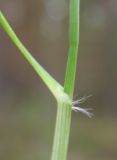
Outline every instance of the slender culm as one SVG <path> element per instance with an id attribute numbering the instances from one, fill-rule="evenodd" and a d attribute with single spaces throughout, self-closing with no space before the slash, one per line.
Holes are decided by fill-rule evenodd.
<path id="1" fill-rule="evenodd" d="M 69 44 L 68 59 L 66 71 L 66 73 L 64 85 L 64 92 L 68 95 L 72 102 L 75 80 L 76 69 L 77 59 L 78 50 L 79 36 L 79 15 L 80 1 L 78 0 L 70 0 L 69 21 Z M 67 158 L 67 154 L 69 138 L 70 128 L 71 120 L 72 104 L 65 103 L 64 101 L 60 103 L 58 103 L 58 109 L 57 113 L 56 126 L 54 140 L 52 156 L 52 160 L 66 160 Z"/>
<path id="2" fill-rule="evenodd" d="M 69 26 L 69 46 L 67 66 L 65 79 L 64 86 L 64 90 L 71 98 L 72 100 L 73 96 L 75 80 L 76 69 L 77 61 L 78 52 L 79 38 L 79 26 L 80 4 L 80 0 L 70 0 L 70 5 Z"/>

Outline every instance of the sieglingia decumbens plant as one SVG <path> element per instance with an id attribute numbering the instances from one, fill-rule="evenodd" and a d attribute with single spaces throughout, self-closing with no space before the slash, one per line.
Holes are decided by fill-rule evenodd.
<path id="1" fill-rule="evenodd" d="M 80 0 L 70 0 L 69 9 L 69 43 L 68 58 L 65 77 L 64 86 L 60 84 L 44 69 L 35 59 L 25 47 L 20 40 L 11 27 L 1 11 L 0 12 L 0 24 L 17 47 L 20 51 L 20 52 L 24 57 L 31 65 L 36 72 L 40 77 L 49 89 L 57 101 L 57 115 L 56 119 L 55 132 L 53 145 L 52 154 L 51 160 L 66 160 L 67 158 L 67 153 L 69 138 L 71 119 L 71 114 L 72 110 L 83 113 L 89 117 L 93 116 L 91 115 L 93 114 L 88 111 L 91 109 L 87 109 L 76 106 L 83 102 L 88 98 L 86 97 L 85 97 L 76 101 L 73 101 L 74 86 L 75 82 L 76 68 L 78 52 L 79 40 L 79 27 L 80 7 Z"/>

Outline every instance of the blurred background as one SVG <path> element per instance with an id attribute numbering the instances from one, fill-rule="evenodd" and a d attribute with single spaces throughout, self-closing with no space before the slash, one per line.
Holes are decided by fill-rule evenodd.
<path id="1" fill-rule="evenodd" d="M 117 85 L 117 4 L 117 0 L 81 0 L 80 31 L 80 41 L 76 81 L 74 100 L 83 96 L 92 94 L 93 96 L 80 106 L 92 108 L 95 116 L 91 119 L 79 113 L 72 113 L 72 119 L 68 160 L 117 160 Z M 54 131 L 56 112 L 56 102 L 51 94 L 31 67 L 21 55 L 19 51 L 11 41 L 0 26 L 0 160 L 43 160 L 50 159 Z M 68 43 L 68 24 L 69 0 L 0 0 L 0 8 L 22 41 L 28 49 L 44 68 L 57 80 L 62 84 L 63 84 L 67 59 Z"/>

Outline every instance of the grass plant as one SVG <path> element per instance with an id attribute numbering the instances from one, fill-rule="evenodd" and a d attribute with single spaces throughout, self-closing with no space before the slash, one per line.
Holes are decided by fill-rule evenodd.
<path id="1" fill-rule="evenodd" d="M 80 0 L 70 0 L 69 8 L 69 43 L 68 58 L 65 77 L 64 86 L 61 85 L 40 65 L 22 43 L 11 27 L 1 11 L 0 12 L 0 23 L 3 28 L 14 43 L 20 51 L 20 52 L 25 58 L 32 66 L 33 68 L 41 78 L 46 85 L 52 93 L 56 99 L 57 101 L 57 115 L 56 119 L 55 132 L 53 145 L 52 154 L 51 160 L 66 160 L 67 158 L 67 154 L 69 138 L 71 119 L 71 115 L 73 107 L 73 97 L 75 80 L 76 70 L 78 52 L 79 36 L 79 20 L 80 10 Z"/>

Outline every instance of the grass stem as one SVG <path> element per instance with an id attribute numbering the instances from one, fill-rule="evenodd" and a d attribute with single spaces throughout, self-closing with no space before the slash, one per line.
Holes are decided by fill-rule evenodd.
<path id="1" fill-rule="evenodd" d="M 64 85 L 64 92 L 68 95 L 72 102 L 74 89 L 75 80 L 76 68 L 78 51 L 79 37 L 79 20 L 80 0 L 70 0 L 70 6 L 69 25 L 69 47 L 68 60 L 67 64 L 65 80 Z M 67 153 L 69 140 L 70 128 L 71 120 L 72 104 L 61 102 L 63 103 L 58 103 L 58 109 L 57 113 L 56 126 L 54 140 L 52 156 L 52 160 L 66 160 L 67 158 Z"/>
<path id="2" fill-rule="evenodd" d="M 64 88 L 40 65 L 34 58 L 21 42 L 9 24 L 4 16 L 0 10 L 0 23 L 8 35 L 20 51 L 21 53 L 25 58 L 31 65 L 44 82 L 53 94 L 56 99 L 58 104 L 55 131 L 53 146 L 53 148 L 51 160 L 66 160 L 67 158 L 67 153 L 69 140 L 70 126 L 71 120 L 72 104 L 74 89 L 75 80 L 76 68 L 78 52 L 79 36 L 79 16 L 80 0 L 70 0 L 70 5 L 69 26 L 69 44 L 68 59 L 67 63 L 65 80 L 64 84 Z"/>

